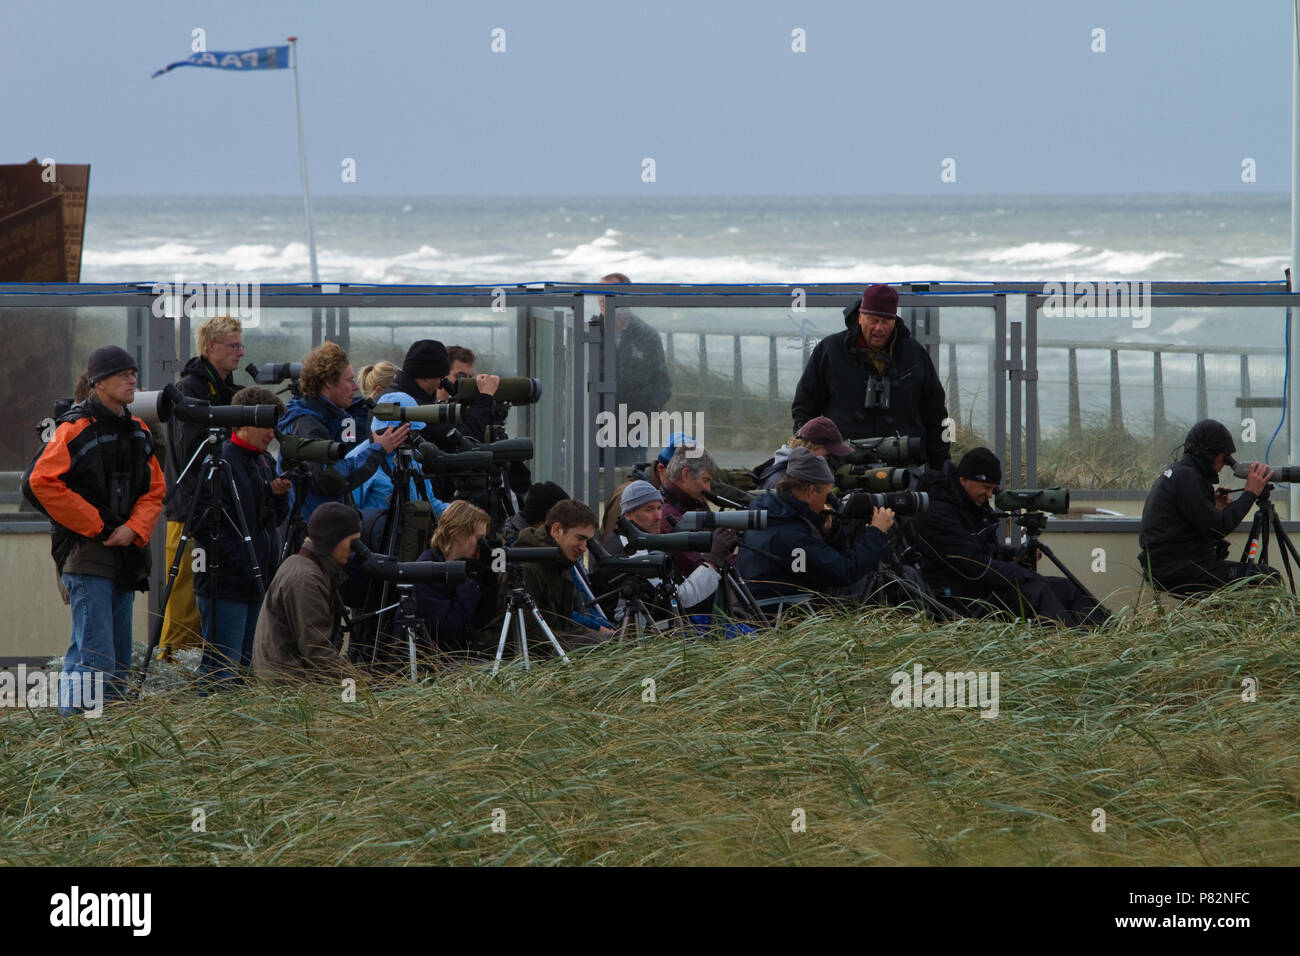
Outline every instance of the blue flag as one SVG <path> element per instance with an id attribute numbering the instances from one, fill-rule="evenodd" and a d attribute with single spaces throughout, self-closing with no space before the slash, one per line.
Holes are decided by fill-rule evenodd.
<path id="1" fill-rule="evenodd" d="M 187 59 L 173 63 L 153 74 L 151 78 L 155 78 L 178 67 L 185 66 L 207 67 L 238 72 L 272 69 L 284 69 L 289 67 L 289 46 L 285 45 L 249 49 L 244 51 L 227 52 L 213 51 L 197 53 Z"/>

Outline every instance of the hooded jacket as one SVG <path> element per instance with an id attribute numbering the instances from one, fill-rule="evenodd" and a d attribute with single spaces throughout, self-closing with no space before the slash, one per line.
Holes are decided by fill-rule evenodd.
<path id="1" fill-rule="evenodd" d="M 888 546 L 885 534 L 875 527 L 868 527 L 854 545 L 846 550 L 839 550 L 827 543 L 821 532 L 821 520 L 807 505 L 786 491 L 762 494 L 751 502 L 750 509 L 768 511 L 767 529 L 746 531 L 738 562 L 738 570 L 757 598 L 811 591 L 847 587 L 860 580 L 873 570 Z M 795 553 L 796 548 L 802 549 L 802 560 Z M 756 553 L 751 547 L 769 554 Z"/>
<path id="2" fill-rule="evenodd" d="M 884 350 L 890 354 L 882 372 L 874 365 L 861 345 L 858 318 L 860 299 L 844 310 L 845 331 L 826 336 L 815 348 L 797 386 L 792 406 L 795 432 L 813 418 L 822 415 L 832 418 L 846 440 L 898 434 L 922 437 L 928 466 L 938 471 L 949 458 L 949 446 L 942 438 L 943 422 L 947 415 L 945 392 L 928 351 L 913 338 L 901 321 L 896 321 L 894 331 Z M 874 375 L 890 381 L 890 409 L 865 409 L 867 379 Z"/>
<path id="3" fill-rule="evenodd" d="M 1212 567 L 1226 556 L 1226 538 L 1241 522 L 1257 499 L 1254 493 L 1245 491 L 1223 510 L 1215 508 L 1214 483 L 1218 477 L 1207 454 L 1187 453 L 1177 463 L 1166 469 L 1155 481 L 1144 505 L 1139 534 L 1139 562 L 1145 573 L 1149 565 L 1151 575 L 1158 581 L 1173 581 L 1185 571 Z"/>
<path id="4" fill-rule="evenodd" d="M 310 478 L 302 511 L 303 517 L 309 516 L 316 507 L 327 501 L 349 502 L 348 492 L 364 484 L 379 467 L 384 458 L 384 449 L 375 443 L 364 456 L 348 457 L 328 464 L 306 463 Z M 343 443 L 344 424 L 349 415 L 321 395 L 309 398 L 294 398 L 288 404 L 286 413 L 277 424 L 279 431 L 305 438 L 318 438 Z M 285 470 L 285 462 L 282 455 L 280 463 L 281 471 Z M 296 507 L 296 502 L 291 501 L 290 508 Z M 351 448 L 356 441 L 346 442 Z"/>
<path id="5" fill-rule="evenodd" d="M 961 485 L 954 466 L 949 461 L 941 472 L 928 472 L 917 482 L 917 489 L 930 495 L 928 509 L 911 519 L 926 582 L 935 590 L 966 598 L 985 598 L 994 590 L 1007 588 L 1036 577 L 1035 572 L 1013 560 L 1017 549 L 999 543 L 998 520 L 990 506 L 977 506 Z"/>
<path id="6" fill-rule="evenodd" d="M 199 463 L 190 468 L 178 487 L 178 478 L 208 434 L 208 428 L 201 424 L 183 422 L 173 416 L 165 425 L 167 448 L 164 465 L 167 487 L 177 489 L 163 507 L 167 521 L 183 522 L 186 518 L 198 483 Z M 233 380 L 233 374 L 223 380 L 213 366 L 203 356 L 194 356 L 183 367 L 176 389 L 186 397 L 205 401 L 214 406 L 228 406 L 240 388 Z M 223 429 L 223 439 L 229 438 L 230 429 Z"/>
<path id="7" fill-rule="evenodd" d="M 413 585 L 419 615 L 427 622 L 430 638 L 438 652 L 463 657 L 482 657 L 493 645 L 484 629 L 497 612 L 499 595 L 495 578 L 471 573 L 461 584 L 422 582 Z M 442 562 L 446 560 L 441 551 L 431 547 L 418 556 L 420 562 Z"/>

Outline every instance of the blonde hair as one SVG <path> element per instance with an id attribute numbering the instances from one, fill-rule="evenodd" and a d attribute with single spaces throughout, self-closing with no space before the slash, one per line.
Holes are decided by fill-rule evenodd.
<path id="1" fill-rule="evenodd" d="M 374 364 L 365 366 L 361 371 L 358 377 L 358 383 L 363 395 L 367 398 L 374 398 L 377 390 L 381 395 L 391 388 L 397 374 L 400 370 L 398 366 L 390 361 L 382 360 Z"/>
<path id="2" fill-rule="evenodd" d="M 444 555 L 455 540 L 469 534 L 474 534 L 480 525 L 490 526 L 490 517 L 487 512 L 465 500 L 456 500 L 451 503 L 439 517 L 431 538 L 431 545 Z"/>
<path id="3" fill-rule="evenodd" d="M 242 325 L 239 319 L 228 315 L 211 317 L 196 330 L 196 347 L 199 355 L 206 358 L 209 345 L 214 343 L 216 339 L 232 334 L 242 333 Z"/>
<path id="4" fill-rule="evenodd" d="M 320 395 L 322 388 L 338 381 L 344 373 L 350 363 L 347 354 L 336 342 L 326 342 L 311 351 L 305 356 L 300 381 L 301 390 L 308 398 Z"/>

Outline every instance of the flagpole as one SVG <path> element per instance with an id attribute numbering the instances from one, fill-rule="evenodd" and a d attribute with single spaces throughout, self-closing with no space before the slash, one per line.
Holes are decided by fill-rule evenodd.
<path id="1" fill-rule="evenodd" d="M 297 37 L 287 37 L 291 50 L 291 60 L 297 118 L 297 126 L 301 173 L 306 219 L 311 276 L 312 284 L 319 284 L 320 280 L 318 266 L 311 205 L 305 142 L 299 87 L 298 63 L 296 49 Z"/>

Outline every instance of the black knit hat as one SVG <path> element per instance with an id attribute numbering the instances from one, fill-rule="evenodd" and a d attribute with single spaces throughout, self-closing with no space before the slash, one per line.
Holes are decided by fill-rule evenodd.
<path id="1" fill-rule="evenodd" d="M 117 373 L 128 370 L 138 370 L 138 365 L 130 353 L 120 347 L 110 345 L 96 349 L 89 357 L 87 368 L 88 383 L 92 385 Z"/>
<path id="2" fill-rule="evenodd" d="M 419 340 L 411 345 L 403 361 L 402 370 L 409 377 L 415 379 L 442 379 L 450 372 L 450 361 L 445 347 L 441 342 L 434 340 Z"/>
<path id="3" fill-rule="evenodd" d="M 972 480 L 1000 485 L 1002 478 L 1001 464 L 996 455 L 989 448 L 977 447 L 966 453 L 961 460 L 957 468 L 957 477 L 966 478 Z"/>
<path id="4" fill-rule="evenodd" d="M 316 553 L 323 556 L 330 554 L 339 543 L 350 535 L 362 532 L 360 516 L 354 508 L 341 502 L 327 502 L 314 509 L 309 519 L 307 531 L 309 543 Z"/>
<path id="5" fill-rule="evenodd" d="M 1216 455 L 1222 452 L 1225 456 L 1225 462 L 1228 467 L 1233 467 L 1237 464 L 1233 457 L 1236 447 L 1230 430 L 1220 422 L 1210 419 L 1198 421 L 1187 433 L 1184 444 L 1185 451 L 1195 457 L 1200 457 L 1212 462 Z"/>
<path id="6" fill-rule="evenodd" d="M 522 511 L 524 519 L 529 525 L 533 525 L 544 520 L 547 513 L 553 505 L 570 497 L 560 486 L 552 481 L 531 484 L 525 499 Z"/>

